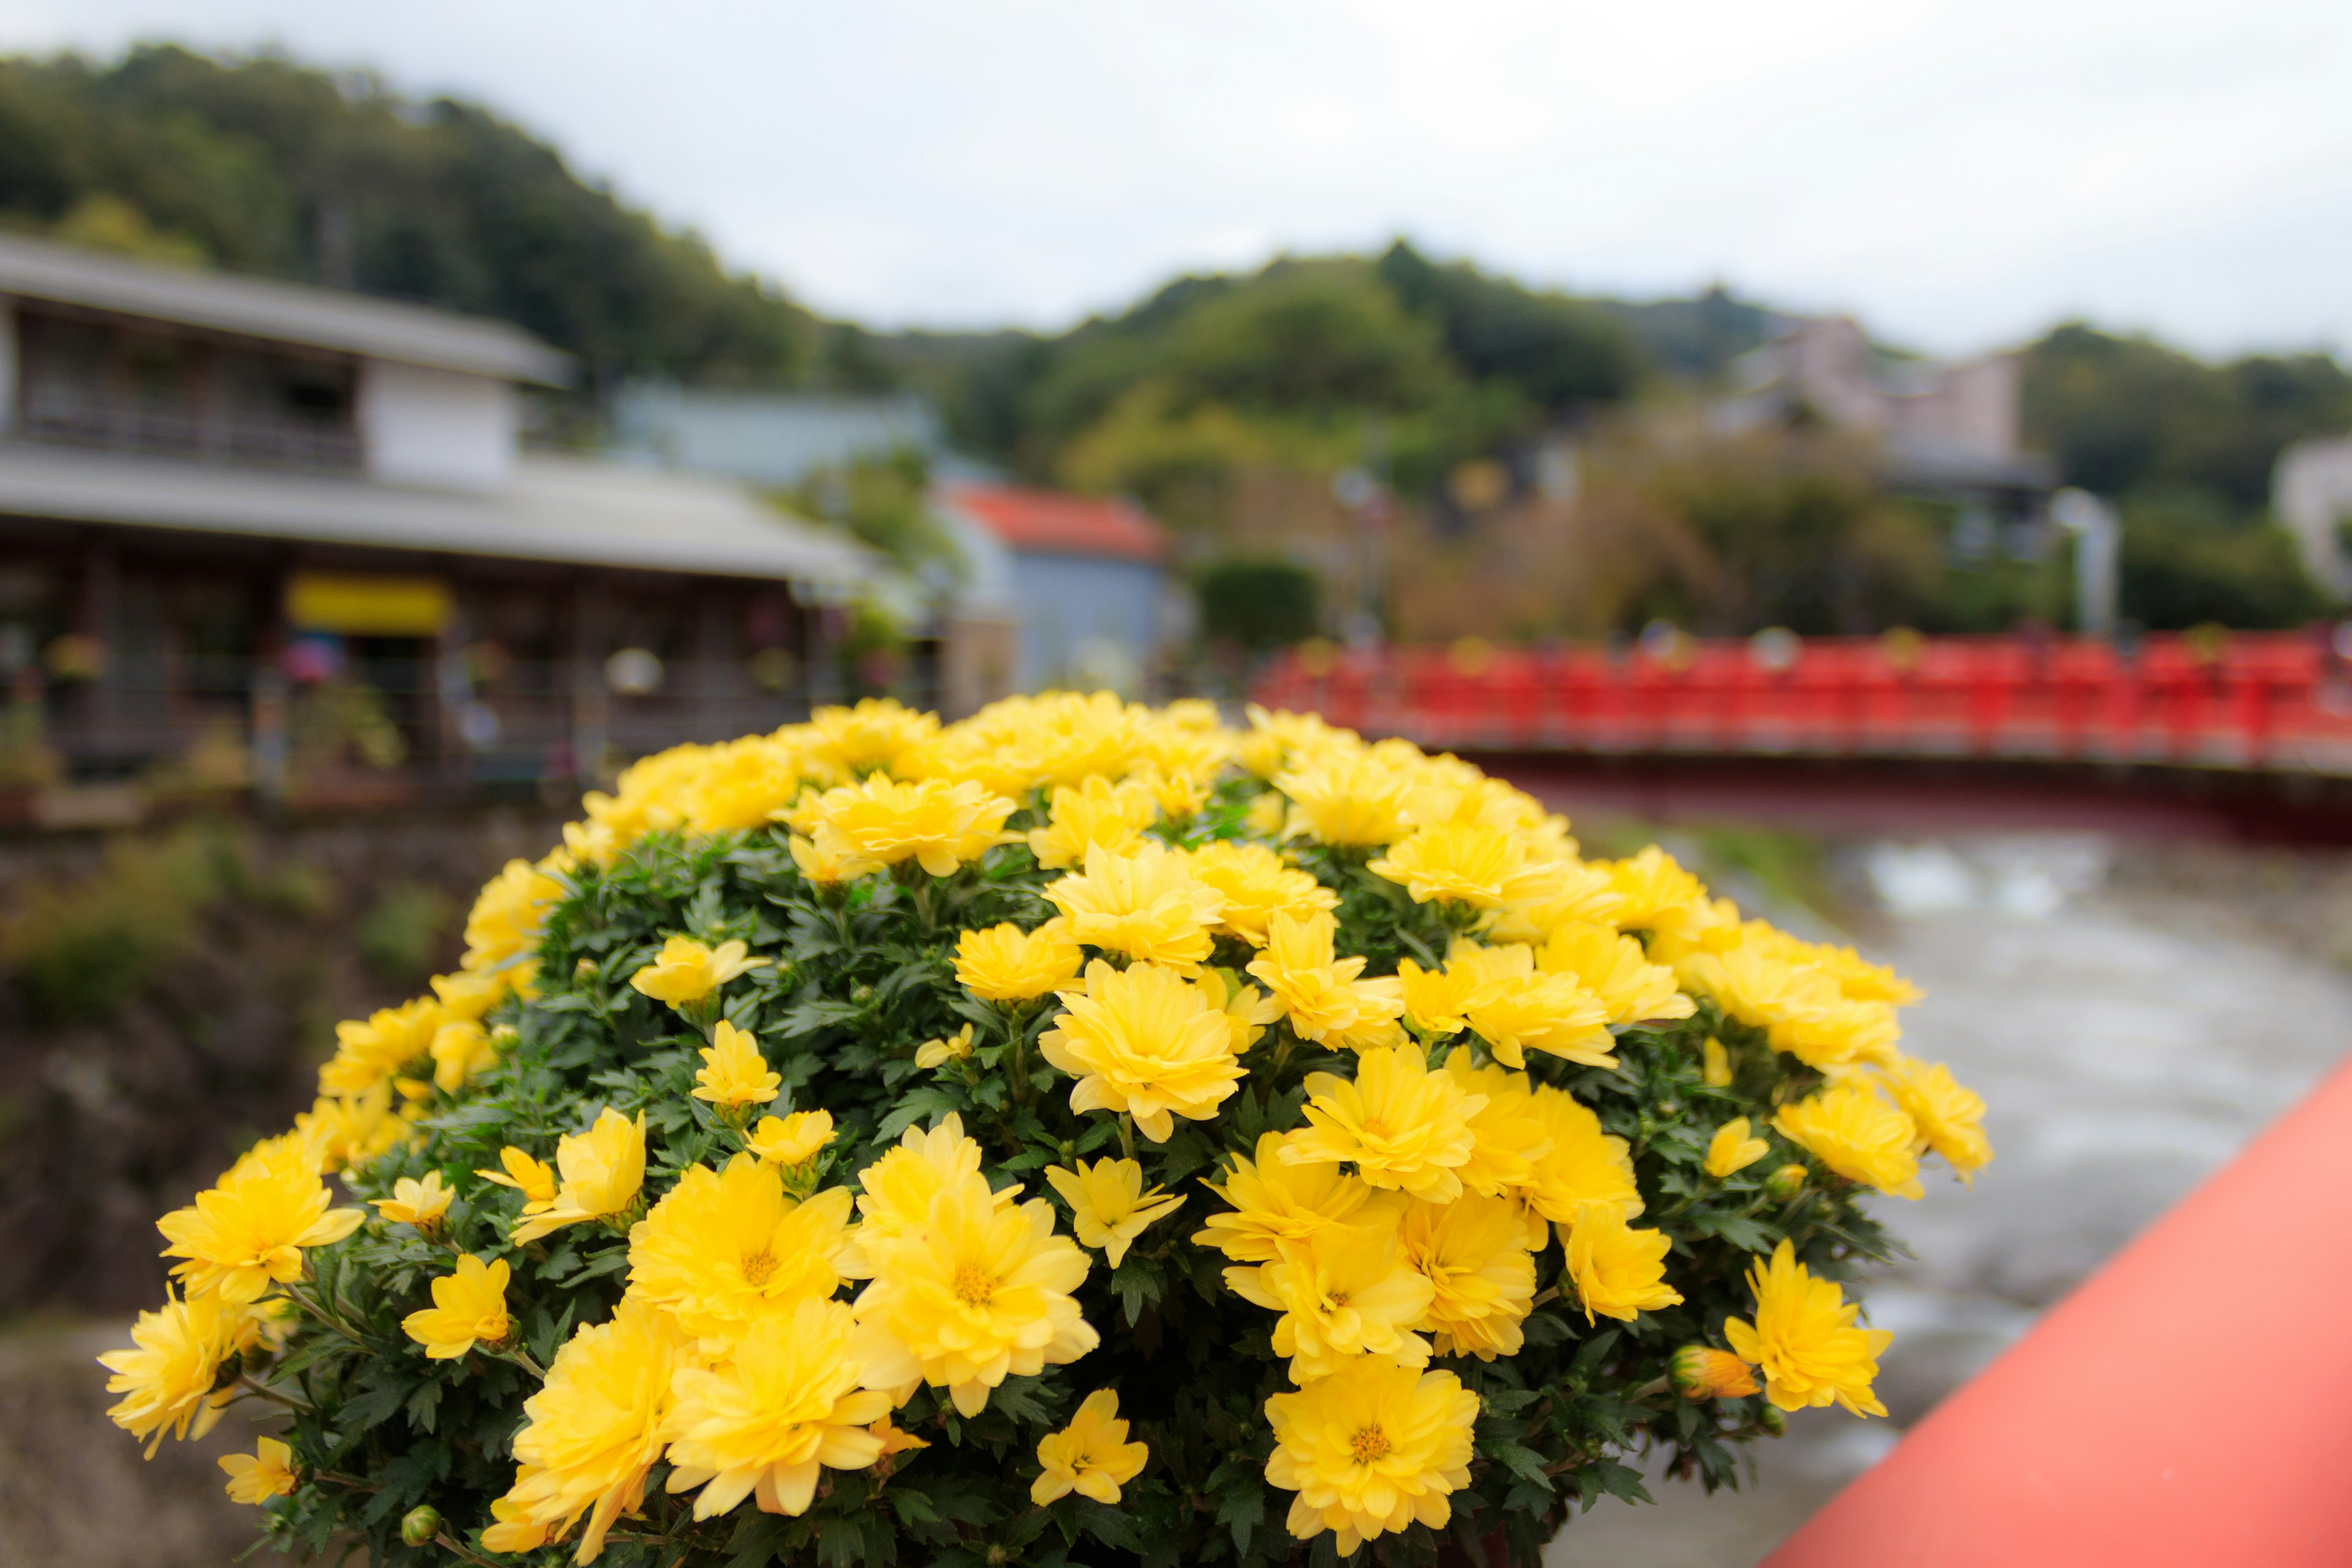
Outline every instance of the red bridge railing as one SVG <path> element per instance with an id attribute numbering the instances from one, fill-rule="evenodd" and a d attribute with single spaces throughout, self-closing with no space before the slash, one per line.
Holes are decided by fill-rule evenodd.
<path id="1" fill-rule="evenodd" d="M 1393 647 L 1372 650 L 1295 650 L 1279 656 L 1253 688 L 1265 706 L 1312 711 L 1363 733 L 1403 735 L 1430 749 L 2081 760 L 2352 774 L 2352 668 L 2324 633 L 2147 636 L 2127 649 L 2102 639 L 2007 637 L 1807 638 L 1769 633 L 1751 640 L 1650 639 L 1648 647 Z"/>

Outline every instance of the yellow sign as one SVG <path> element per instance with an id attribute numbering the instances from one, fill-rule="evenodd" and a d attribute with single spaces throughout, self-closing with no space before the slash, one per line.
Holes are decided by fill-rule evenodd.
<path id="1" fill-rule="evenodd" d="M 427 637 L 436 635 L 448 621 L 454 606 L 446 585 L 438 579 L 425 577 L 347 574 L 299 572 L 289 581 L 286 612 L 296 629 L 366 636 Z"/>

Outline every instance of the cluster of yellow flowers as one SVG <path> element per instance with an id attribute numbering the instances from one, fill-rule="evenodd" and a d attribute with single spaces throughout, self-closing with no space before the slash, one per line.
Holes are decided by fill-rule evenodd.
<path id="1" fill-rule="evenodd" d="M 1076 1300 L 1098 1252 L 1110 1268 L 1191 1196 L 1150 1186 L 1136 1148 L 1217 1118 L 1258 1062 L 1309 1049 L 1347 1068 L 1307 1075 L 1302 1126 L 1266 1133 L 1202 1185 L 1219 1202 L 1191 1239 L 1224 1254 L 1226 1287 L 1265 1313 L 1292 1388 L 1267 1400 L 1268 1483 L 1295 1493 L 1287 1527 L 1302 1540 L 1332 1531 L 1341 1552 L 1415 1523 L 1442 1527 L 1469 1476 L 1479 1397 L 1432 1359 L 1518 1354 L 1530 1312 L 1552 1300 L 1622 1322 L 1680 1303 L 1666 1233 L 1648 1226 L 1629 1146 L 1534 1059 L 1612 1070 L 1622 1030 L 1691 1019 L 1704 1000 L 1753 1035 L 1706 1043 L 1706 1082 L 1734 1084 L 1747 1053 L 1784 1053 L 1820 1073 L 1820 1088 L 1775 1108 L 1769 1129 L 1842 1179 L 1913 1197 L 1928 1152 L 1966 1178 L 1990 1157 L 1977 1097 L 1896 1047 L 1907 984 L 1846 949 L 1805 943 L 1741 914 L 1654 848 L 1622 861 L 1584 860 L 1562 817 L 1457 760 L 1258 710 L 1237 733 L 1202 702 L 1151 710 L 1097 693 L 1005 700 L 957 725 L 873 701 L 765 736 L 663 752 L 630 767 L 543 863 L 510 863 L 473 909 L 463 962 L 425 997 L 341 1026 L 315 1109 L 161 1225 L 184 1289 L 112 1355 L 117 1421 L 151 1442 L 210 1424 L 243 1350 L 270 1342 L 306 1251 L 349 1236 L 363 1212 L 331 1207 L 324 1174 L 365 1166 L 499 1063 L 507 1036 L 483 1021 L 505 999 L 533 995 L 540 934 L 575 870 L 611 866 L 645 835 L 782 828 L 800 874 L 822 890 L 887 875 L 915 896 L 1003 846 L 1025 846 L 1051 917 L 961 931 L 951 954 L 956 983 L 1009 1025 L 1048 1015 L 1035 1048 L 1069 1083 L 1070 1112 L 1115 1119 L 1120 1155 L 1045 1169 L 1045 1197 L 990 1182 L 984 1151 L 954 1115 L 907 1131 L 844 1185 L 823 1186 L 836 1129 L 824 1110 L 766 1115 L 783 1082 L 751 1033 L 721 1015 L 724 988 L 776 961 L 676 935 L 628 981 L 707 1039 L 692 1092 L 740 1151 L 647 1193 L 646 1117 L 606 1106 L 546 1159 L 512 1146 L 476 1178 L 522 1196 L 508 1238 L 517 1249 L 583 1224 L 627 1235 L 627 1289 L 615 1313 L 572 1333 L 524 1407 L 514 1481 L 480 1541 L 488 1552 L 527 1552 L 581 1529 L 578 1560 L 592 1559 L 662 1459 L 699 1520 L 742 1503 L 789 1515 L 809 1508 L 824 1469 L 864 1469 L 927 1446 L 891 1419 L 926 1384 L 971 1417 L 1006 1380 L 1079 1360 L 1100 1342 Z M 1870 1388 L 1885 1340 L 1783 1242 L 1751 1271 L 1754 1310 L 1675 1360 L 1685 1392 L 1884 1414 Z M 433 1360 L 498 1355 L 531 1368 L 508 1307 L 509 1262 L 466 1253 L 403 1327 Z M 1381 974 L 1344 949 L 1338 893 L 1297 862 L 1305 845 L 1349 856 L 1398 900 L 1432 909 L 1449 941 Z M 1038 1447 L 1034 1498 L 1116 1501 L 1150 1459 L 1104 1386 Z M 380 1221 L 433 1233 L 457 1193 L 436 1172 L 374 1201 Z M 1703 1171 L 1719 1184 L 1769 1156 L 1772 1145 L 1743 1117 L 1714 1128 Z M 237 1463 L 231 1493 L 257 1501 L 297 1484 L 283 1444 Z M 915 1048 L 918 1070 L 969 1074 L 982 1041 L 971 1024 Z M 1240 778 L 1245 837 L 1178 832 Z M 1540 1293 L 1537 1259 L 1557 1237 L 1564 1263 Z"/>

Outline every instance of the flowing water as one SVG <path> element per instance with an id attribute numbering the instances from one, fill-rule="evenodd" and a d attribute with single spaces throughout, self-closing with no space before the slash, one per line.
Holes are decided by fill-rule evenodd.
<path id="1" fill-rule="evenodd" d="M 1878 1386 L 1892 1419 L 1862 1421 L 1836 1410 L 1799 1413 L 1786 1439 L 1762 1447 L 1754 1485 L 1708 1500 L 1695 1488 L 1653 1479 L 1655 1509 L 1606 1500 L 1569 1526 L 1547 1554 L 1548 1568 L 1739 1568 L 1757 1562 L 1951 1389 L 1991 1360 L 2045 1309 L 2294 1101 L 2352 1045 L 2352 981 L 2336 958 L 2343 910 L 2341 868 L 2218 852 L 2158 852 L 2087 837 L 2055 837 L 1853 846 L 1835 858 L 1871 918 L 1861 945 L 1923 985 L 1927 998 L 1906 1014 L 1906 1049 L 1941 1061 L 1986 1097 L 1996 1159 L 1969 1190 L 1934 1175 L 1923 1201 L 1882 1200 L 1885 1212 L 1918 1257 L 1893 1268 L 1867 1293 L 1872 1323 L 1895 1332 Z"/>

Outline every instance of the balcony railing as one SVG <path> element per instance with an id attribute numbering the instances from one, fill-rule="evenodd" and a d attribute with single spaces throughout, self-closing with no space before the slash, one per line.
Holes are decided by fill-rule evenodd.
<path id="1" fill-rule="evenodd" d="M 330 423 L 232 410 L 199 410 L 123 398 L 92 397 L 36 388 L 26 394 L 20 429 L 29 438 L 117 451 L 137 452 L 241 465 L 310 470 L 349 471 L 361 466 L 362 447 L 357 432 Z"/>

